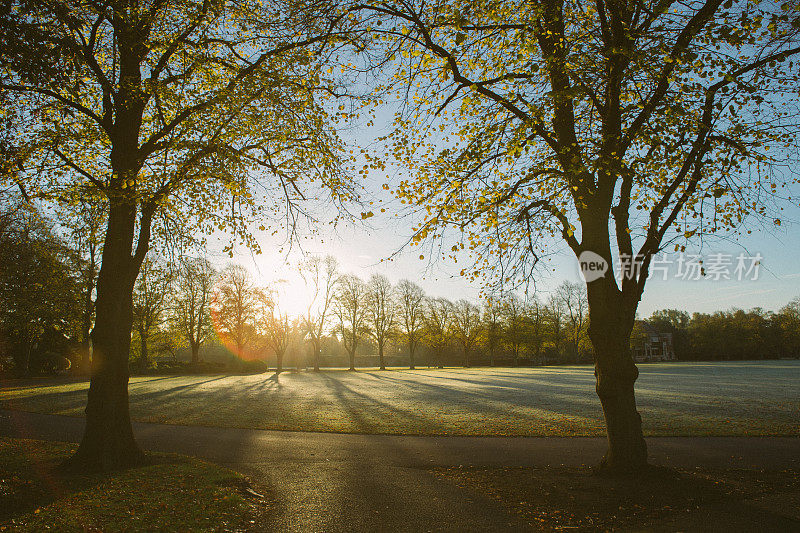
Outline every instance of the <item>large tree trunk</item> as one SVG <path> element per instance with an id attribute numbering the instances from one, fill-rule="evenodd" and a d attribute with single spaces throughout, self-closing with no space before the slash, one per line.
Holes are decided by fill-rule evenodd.
<path id="1" fill-rule="evenodd" d="M 129 369 L 128 365 L 133 317 L 132 291 L 138 268 L 131 255 L 136 211 L 134 204 L 117 201 L 110 209 L 101 269 L 98 276 L 95 325 L 92 334 L 93 355 L 91 369 L 91 378 L 86 409 L 86 423 L 84 435 L 76 454 L 68 461 L 66 465 L 84 470 L 108 470 L 127 467 L 142 462 L 143 456 L 134 439 L 129 413 L 128 392 Z"/>
<path id="2" fill-rule="evenodd" d="M 355 359 L 355 347 L 353 347 L 353 349 L 348 351 L 350 367 L 349 366 L 349 371 L 355 371 L 354 361 Z"/>
<path id="3" fill-rule="evenodd" d="M 642 430 L 641 417 L 637 410 L 634 392 L 634 384 L 638 376 L 638 370 L 631 356 L 629 342 L 636 311 L 627 309 L 620 297 L 611 296 L 608 286 L 594 291 L 590 285 L 589 295 L 590 317 L 589 336 L 594 347 L 596 390 L 602 405 L 607 431 L 608 449 L 600 464 L 600 471 L 610 473 L 630 473 L 639 472 L 647 468 L 647 449 Z"/>
<path id="4" fill-rule="evenodd" d="M 410 360 L 409 369 L 414 371 L 415 367 L 415 346 L 412 340 L 410 343 L 409 341 L 409 354 Z"/>
<path id="5" fill-rule="evenodd" d="M 379 343 L 379 354 L 380 370 L 386 370 L 384 358 L 384 345 L 383 343 Z"/>
<path id="6" fill-rule="evenodd" d="M 276 374 L 280 374 L 282 372 L 283 368 L 283 361 L 284 353 L 276 353 Z"/>

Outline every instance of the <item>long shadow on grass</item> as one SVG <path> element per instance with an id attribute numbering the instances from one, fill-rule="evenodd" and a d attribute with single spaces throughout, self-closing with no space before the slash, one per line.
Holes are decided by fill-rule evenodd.
<path id="1" fill-rule="evenodd" d="M 574 387 L 592 385 L 594 384 L 594 377 L 585 378 L 577 377 L 568 377 L 560 376 L 549 379 L 544 375 L 533 376 L 507 375 L 514 379 L 513 387 L 522 390 L 530 390 L 533 385 L 556 387 L 562 387 L 567 386 Z M 475 385 L 486 385 L 492 382 L 510 383 L 502 379 L 495 379 L 493 375 L 487 375 L 483 378 L 469 379 L 453 377 L 461 373 L 449 373 L 445 372 L 439 373 L 411 371 L 404 371 L 404 374 L 410 374 L 436 378 L 438 379 L 463 382 Z"/>
<path id="2" fill-rule="evenodd" d="M 182 424 L 197 424 L 202 426 L 256 428 L 263 427 L 263 412 L 258 405 L 266 402 L 265 398 L 269 395 L 275 394 L 282 385 L 276 380 L 260 378 L 264 374 L 243 376 L 225 376 L 229 381 L 209 389 L 191 391 L 177 399 L 173 393 L 170 399 L 170 413 L 160 422 L 176 422 Z M 151 401 L 145 404 L 133 404 L 137 414 L 141 413 L 140 419 L 148 419 L 147 415 L 152 413 Z"/>
<path id="3" fill-rule="evenodd" d="M 85 405 L 87 400 L 87 388 L 77 390 L 42 393 L 38 393 L 31 390 L 31 394 L 21 397 L 4 399 L 0 400 L 0 406 L 11 409 L 28 410 L 50 412 L 50 413 L 67 410 L 71 410 Z M 59 410 L 54 410 L 51 408 L 53 404 L 59 405 Z"/>
<path id="4" fill-rule="evenodd" d="M 487 400 L 491 400 L 511 404 L 516 407 L 524 406 L 539 407 L 539 404 L 531 403 L 520 403 L 524 396 L 514 393 L 505 393 L 501 397 L 493 392 L 489 387 L 517 390 L 529 397 L 543 396 L 562 404 L 570 404 L 577 408 L 595 404 L 594 398 L 587 393 L 587 399 L 576 399 L 574 394 L 560 393 L 553 391 L 542 392 L 533 387 L 488 385 L 478 381 L 473 384 L 486 385 L 485 389 L 473 391 L 448 387 L 444 384 L 427 383 L 418 381 L 410 381 L 391 377 L 383 374 L 372 374 L 375 378 L 407 384 L 412 384 L 416 387 L 423 387 L 428 389 L 433 399 L 439 401 L 443 398 L 451 399 L 462 404 L 462 396 L 469 396 L 479 400 L 466 400 L 470 402 L 482 404 Z M 565 388 L 558 384 L 543 384 L 543 386 L 559 389 Z M 443 395 L 442 391 L 447 391 Z"/>
<path id="5" fill-rule="evenodd" d="M 20 398 L 11 398 L 3 401 L 6 406 L 13 409 L 22 409 L 31 408 L 36 411 L 39 406 L 45 406 L 47 412 L 53 412 L 52 405 L 59 405 L 58 411 L 71 410 L 82 406 L 86 404 L 87 387 L 78 390 L 38 393 L 32 389 L 30 394 Z M 203 384 L 225 378 L 227 376 L 219 376 L 204 381 L 188 383 L 174 387 L 140 392 L 138 387 L 131 391 L 130 397 L 132 402 L 141 403 L 147 403 L 155 399 L 162 401 L 167 396 L 185 391 Z M 167 378 L 160 378 L 151 381 L 158 381 L 162 379 L 180 379 L 180 376 L 171 376 Z"/>
<path id="6" fill-rule="evenodd" d="M 499 420 L 517 419 L 522 423 L 529 422 L 547 422 L 552 424 L 554 420 L 560 420 L 565 416 L 571 416 L 586 420 L 594 420 L 598 418 L 591 412 L 587 413 L 587 408 L 599 410 L 597 403 L 588 398 L 584 400 L 577 400 L 572 396 L 564 394 L 547 393 L 547 398 L 552 400 L 550 404 L 554 403 L 563 408 L 557 409 L 543 403 L 528 403 L 521 405 L 517 395 L 495 400 L 495 402 L 504 403 L 516 408 L 520 407 L 534 409 L 542 413 L 552 413 L 554 419 L 548 421 L 547 417 L 535 413 L 525 414 L 489 404 L 486 400 L 492 400 L 491 394 L 485 391 L 477 392 L 449 388 L 443 385 L 418 382 L 413 382 L 415 386 L 424 388 L 429 390 L 423 395 L 435 404 L 441 402 L 442 390 L 446 391 L 445 396 L 458 405 L 466 408 L 476 414 L 487 413 Z M 397 382 L 408 383 L 408 381 L 387 376 L 375 374 L 376 378 Z M 527 393 L 534 392 L 527 388 Z M 560 428 L 564 424 L 557 424 Z"/>
<path id="7" fill-rule="evenodd" d="M 230 376 L 223 375 L 200 381 L 192 382 L 164 389 L 158 389 L 146 392 L 141 392 L 137 391 L 130 395 L 131 410 L 137 415 L 139 415 L 143 412 L 150 413 L 158 412 L 158 410 L 153 411 L 153 407 L 157 407 L 163 410 L 168 404 L 174 409 L 174 402 L 176 397 L 185 396 L 190 398 L 192 390 L 202 385 L 213 382 L 225 379 Z M 165 413 L 158 421 L 163 422 L 169 418 Z M 169 414 L 176 415 L 177 410 Z M 200 402 L 206 406 L 208 402 Z M 141 416 L 135 417 L 141 419 Z"/>
<path id="8" fill-rule="evenodd" d="M 145 398 L 161 396 L 194 388 L 204 384 L 227 378 L 229 376 L 221 375 L 222 376 L 217 376 L 201 381 L 196 381 L 183 384 L 172 387 L 160 389 L 148 392 L 135 392 L 136 398 Z"/>
<path id="9" fill-rule="evenodd" d="M 166 375 L 168 376 L 155 377 L 148 379 L 139 379 L 135 378 L 129 381 L 129 386 L 135 386 L 140 384 L 163 380 L 180 378 L 186 376 L 176 375 Z M 192 375 L 192 377 L 201 377 L 201 375 Z"/>
<path id="10" fill-rule="evenodd" d="M 419 427 L 422 425 L 435 431 L 440 432 L 445 428 L 441 425 L 431 420 L 430 418 L 415 414 L 407 410 L 397 408 L 397 407 L 386 402 L 379 400 L 374 397 L 354 390 L 338 380 L 327 376 L 323 376 L 330 382 L 334 382 L 337 393 L 349 394 L 354 397 L 360 398 L 377 406 L 386 412 L 380 413 L 381 417 L 402 417 L 413 422 L 414 427 Z M 347 406 L 348 410 L 355 411 L 351 404 L 353 402 L 348 402 Z M 364 373 L 360 375 L 369 375 L 373 377 L 378 377 L 371 373 Z M 363 418 L 360 412 L 356 412 L 358 417 Z M 380 429 L 380 425 L 378 427 L 372 429 Z"/>

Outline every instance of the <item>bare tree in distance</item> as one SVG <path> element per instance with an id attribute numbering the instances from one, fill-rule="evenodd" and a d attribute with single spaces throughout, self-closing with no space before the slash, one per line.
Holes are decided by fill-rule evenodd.
<path id="1" fill-rule="evenodd" d="M 549 328 L 554 352 L 557 357 L 561 354 L 562 344 L 564 337 L 564 324 L 567 311 L 564 301 L 558 295 L 554 293 L 548 299 L 545 311 L 545 320 Z"/>
<path id="2" fill-rule="evenodd" d="M 423 289 L 416 284 L 408 280 L 402 280 L 397 284 L 396 293 L 398 304 L 399 321 L 402 327 L 402 332 L 407 344 L 409 355 L 409 367 L 411 370 L 415 369 L 415 354 L 420 342 L 424 325 L 425 313 L 425 295 Z"/>
<path id="3" fill-rule="evenodd" d="M 523 309 L 527 331 L 527 338 L 531 355 L 534 361 L 541 363 L 541 356 L 544 339 L 544 332 L 546 317 L 546 309 L 535 295 L 528 299 Z"/>
<path id="4" fill-rule="evenodd" d="M 143 263 L 134 287 L 133 298 L 133 324 L 140 341 L 139 367 L 145 370 L 149 365 L 149 347 L 148 343 L 153 333 L 164 321 L 166 317 L 166 302 L 170 291 L 172 280 L 172 273 L 168 265 L 159 259 L 146 258 Z"/>
<path id="5" fill-rule="evenodd" d="M 524 316 L 524 302 L 515 293 L 508 293 L 503 297 L 501 305 L 501 311 L 505 325 L 505 341 L 512 354 L 513 366 L 519 366 L 519 359 L 526 335 Z"/>
<path id="6" fill-rule="evenodd" d="M 276 357 L 276 374 L 280 374 L 283 370 L 284 357 L 291 341 L 292 327 L 287 313 L 280 311 L 278 303 L 277 291 L 264 288 L 259 295 L 258 307 L 259 311 L 258 321 L 260 332 L 264 339 L 267 347 L 272 350 Z"/>
<path id="7" fill-rule="evenodd" d="M 189 345 L 192 363 L 198 363 L 200 346 L 214 333 L 209 308 L 217 273 L 209 261 L 205 258 L 180 258 L 174 282 L 175 290 L 172 308 L 172 318 L 174 326 L 181 336 Z"/>
<path id="8" fill-rule="evenodd" d="M 349 359 L 349 371 L 355 371 L 355 352 L 362 338 L 369 330 L 367 323 L 367 299 L 368 289 L 363 280 L 353 274 L 347 274 L 339 276 L 334 304 L 334 311 L 338 319 L 338 324 L 337 328 L 342 340 L 342 344 L 348 353 Z"/>
<path id="9" fill-rule="evenodd" d="M 485 342 L 489 355 L 490 366 L 495 367 L 496 354 L 501 344 L 503 337 L 502 310 L 501 303 L 493 294 L 489 294 L 486 298 L 484 304 L 483 321 L 485 333 Z"/>
<path id="10" fill-rule="evenodd" d="M 584 334 L 584 330 L 588 316 L 588 303 L 586 287 L 584 283 L 573 283 L 565 280 L 556 290 L 555 295 L 561 302 L 565 310 L 570 323 L 572 349 L 575 363 L 580 363 L 580 344 Z"/>
<path id="11" fill-rule="evenodd" d="M 477 342 L 482 330 L 480 308 L 475 304 L 465 299 L 460 299 L 454 303 L 452 310 L 454 335 L 462 349 L 463 359 L 465 367 L 471 367 L 471 353 Z"/>
<path id="12" fill-rule="evenodd" d="M 238 264 L 229 264 L 220 274 L 210 304 L 211 316 L 221 340 L 239 357 L 250 356 L 249 351 L 256 339 L 257 329 L 255 311 L 261 291 L 254 285 L 250 273 L 242 266 Z"/>
<path id="13" fill-rule="evenodd" d="M 332 312 L 332 305 L 334 300 L 336 285 L 339 278 L 338 269 L 338 263 L 335 257 L 329 255 L 324 257 L 312 256 L 300 264 L 299 272 L 312 296 L 309 302 L 302 320 L 303 325 L 313 349 L 313 363 L 315 372 L 319 371 L 320 358 L 323 338 L 326 331 L 326 326 Z"/>
<path id="14" fill-rule="evenodd" d="M 445 298 L 439 297 L 437 298 L 426 298 L 425 327 L 425 336 L 426 342 L 434 352 L 434 359 L 433 363 L 440 369 L 444 367 L 444 354 L 449 347 L 453 331 L 453 304 Z"/>
<path id="15" fill-rule="evenodd" d="M 370 325 L 369 332 L 378 345 L 380 370 L 385 370 L 384 349 L 387 341 L 395 334 L 396 318 L 397 311 L 394 299 L 394 290 L 388 278 L 382 275 L 374 274 L 367 283 L 367 293 L 366 297 L 367 309 L 367 319 Z"/>

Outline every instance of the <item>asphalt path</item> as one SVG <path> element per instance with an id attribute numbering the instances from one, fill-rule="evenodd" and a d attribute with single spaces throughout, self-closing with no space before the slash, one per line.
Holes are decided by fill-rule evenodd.
<path id="1" fill-rule="evenodd" d="M 514 437 L 442 437 L 291 432 L 211 427 L 133 423 L 134 432 L 142 449 L 199 456 L 248 475 L 273 504 L 263 529 L 276 531 L 502 531 L 526 529 L 524 525 L 487 495 L 477 494 L 432 473 L 432 468 L 463 467 L 529 467 L 594 465 L 607 447 L 604 438 Z M 768 470 L 800 469 L 800 437 L 656 437 L 646 439 L 652 463 L 677 468 L 734 468 Z M 84 419 L 0 409 L 0 436 L 79 442 L 84 427 Z"/>

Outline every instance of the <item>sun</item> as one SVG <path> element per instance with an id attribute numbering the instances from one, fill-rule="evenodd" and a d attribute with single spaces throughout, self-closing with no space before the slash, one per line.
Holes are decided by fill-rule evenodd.
<path id="1" fill-rule="evenodd" d="M 271 289 L 277 297 L 278 309 L 281 314 L 287 314 L 290 318 L 299 317 L 305 315 L 313 297 L 313 290 L 307 286 L 297 268 L 274 259 L 261 258 L 250 268 L 255 284 L 260 287 Z"/>
<path id="2" fill-rule="evenodd" d="M 304 316 L 313 297 L 312 289 L 308 288 L 302 278 L 297 273 L 295 278 L 282 278 L 273 280 L 270 286 L 275 290 L 278 298 L 278 308 L 281 313 L 285 313 L 292 317 Z"/>

